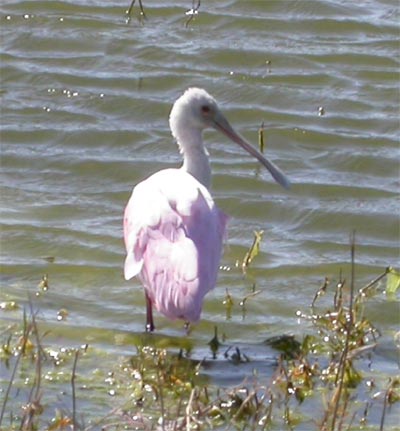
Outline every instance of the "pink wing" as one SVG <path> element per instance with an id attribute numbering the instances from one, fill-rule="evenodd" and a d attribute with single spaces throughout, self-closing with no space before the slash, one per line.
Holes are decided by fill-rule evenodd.
<path id="1" fill-rule="evenodd" d="M 124 270 L 127 280 L 138 274 L 152 302 L 159 311 L 171 319 L 178 318 L 193 322 L 199 320 L 204 295 L 215 286 L 221 254 L 227 216 L 216 207 L 208 190 L 191 175 L 179 169 L 166 169 L 155 174 L 135 187 L 125 211 L 124 224 L 124 236 L 127 253 Z"/>

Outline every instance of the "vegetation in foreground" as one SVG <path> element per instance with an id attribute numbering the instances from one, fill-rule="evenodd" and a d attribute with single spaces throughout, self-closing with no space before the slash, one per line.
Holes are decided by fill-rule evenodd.
<path id="1" fill-rule="evenodd" d="M 395 293 L 399 285 L 399 275 L 390 267 L 369 284 L 356 291 L 354 277 L 354 245 L 352 251 L 352 272 L 349 286 L 343 278 L 332 288 L 327 279 L 316 293 L 309 310 L 305 312 L 297 311 L 297 317 L 308 323 L 308 334 L 300 341 L 286 335 L 265 341 L 279 352 L 275 371 L 269 383 L 264 385 L 256 375 L 236 387 L 222 390 L 202 377 L 202 362 L 191 361 L 189 352 L 172 351 L 144 343 L 137 346 L 137 354 L 116 364 L 100 364 L 90 355 L 96 355 L 95 349 L 86 345 L 74 348 L 48 346 L 31 302 L 30 310 L 23 310 L 21 325 L 11 324 L 3 333 L 0 354 L 1 367 L 8 370 L 8 381 L 2 381 L 0 423 L 1 430 L 169 430 L 206 430 L 210 429 L 265 430 L 289 430 L 304 429 L 325 431 L 389 429 L 384 423 L 400 399 L 400 376 L 378 376 L 369 371 L 374 360 L 374 348 L 380 335 L 378 330 L 366 317 L 364 313 L 366 301 L 378 294 L 382 294 L 381 281 L 386 278 L 386 295 Z M 252 360 L 236 349 L 231 355 L 225 354 L 226 360 L 239 364 Z M 103 398 L 113 396 L 113 410 L 92 410 L 90 400 L 102 403 L 105 407 L 111 404 Z M 216 356 L 222 347 L 216 332 L 210 343 L 210 349 Z M 11 302 L 3 302 L 1 308 L 3 313 L 18 306 Z M 87 363 L 97 365 L 87 378 Z M 41 289 L 46 291 L 48 281 L 45 277 L 41 283 Z M 326 305 L 320 305 L 322 296 Z"/>

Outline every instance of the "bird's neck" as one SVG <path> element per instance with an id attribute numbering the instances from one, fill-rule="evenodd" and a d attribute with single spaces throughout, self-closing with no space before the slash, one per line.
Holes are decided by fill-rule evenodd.
<path id="1" fill-rule="evenodd" d="M 183 156 L 183 162 L 182 169 L 189 173 L 208 189 L 211 187 L 211 171 L 208 154 L 203 144 L 202 134 L 201 130 L 192 131 L 185 136 L 181 136 L 177 139 L 178 145 Z"/>

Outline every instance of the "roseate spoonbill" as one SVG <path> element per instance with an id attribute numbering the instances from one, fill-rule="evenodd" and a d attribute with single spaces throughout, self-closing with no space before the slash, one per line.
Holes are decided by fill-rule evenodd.
<path id="1" fill-rule="evenodd" d="M 183 319 L 186 323 L 199 321 L 204 296 L 215 286 L 218 272 L 227 217 L 215 204 L 210 193 L 211 173 L 208 154 L 203 144 L 202 133 L 209 126 L 221 132 L 256 158 L 267 168 L 275 180 L 284 187 L 288 189 L 290 182 L 280 170 L 235 132 L 219 109 L 214 98 L 203 89 L 189 88 L 174 104 L 169 117 L 170 128 L 183 157 L 183 166 L 178 169 L 163 169 L 141 182 L 134 188 L 124 214 L 124 238 L 127 254 L 124 266 L 124 274 L 126 281 L 138 275 L 144 287 L 147 310 L 146 331 L 154 331 L 152 307 L 171 319 Z"/>

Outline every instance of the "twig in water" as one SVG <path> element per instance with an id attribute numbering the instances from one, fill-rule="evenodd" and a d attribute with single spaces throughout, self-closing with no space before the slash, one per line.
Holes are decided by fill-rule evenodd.
<path id="1" fill-rule="evenodd" d="M 383 273 L 370 282 L 365 286 L 359 289 L 358 294 L 358 296 L 365 296 L 367 292 L 370 288 L 376 284 L 387 275 L 390 271 L 390 267 L 387 267 Z"/>
<path id="2" fill-rule="evenodd" d="M 195 392 L 195 388 L 194 387 L 191 391 L 190 397 L 186 408 L 186 427 L 187 431 L 190 431 L 191 429 L 191 424 L 190 426 L 191 421 L 192 407 L 193 400 Z"/>
<path id="3" fill-rule="evenodd" d="M 46 356 L 44 351 L 43 350 L 40 339 L 39 338 L 39 334 L 38 327 L 37 327 L 35 314 L 33 310 L 33 305 L 31 299 L 32 298 L 29 298 L 29 302 L 31 315 L 32 319 L 33 332 L 35 336 L 36 340 L 37 349 L 36 368 L 36 373 L 37 379 L 35 397 L 36 401 L 39 397 L 39 393 L 41 384 L 42 369 L 41 371 L 41 355 L 42 355 Z"/>
<path id="4" fill-rule="evenodd" d="M 311 304 L 311 308 L 314 309 L 316 300 L 320 297 L 326 293 L 326 290 L 329 284 L 329 280 L 328 277 L 325 277 L 325 280 L 323 285 L 319 288 L 315 294 L 315 295 Z"/>
<path id="5" fill-rule="evenodd" d="M 256 393 L 253 389 L 242 402 L 239 408 L 235 414 L 232 419 L 233 421 L 238 420 L 242 412 L 250 401 L 254 398 L 256 397 Z"/>
<path id="6" fill-rule="evenodd" d="M 43 350 L 41 344 L 39 337 L 39 333 L 38 328 L 36 323 L 35 314 L 33 310 L 33 305 L 30 296 L 29 298 L 29 303 L 30 309 L 32 334 L 34 334 L 36 341 L 35 375 L 34 381 L 30 391 L 28 401 L 26 405 L 27 407 L 24 415 L 21 421 L 21 429 L 30 429 L 32 428 L 34 416 L 41 411 L 42 407 L 40 403 L 41 394 L 40 391 L 41 387 L 42 367 L 41 359 Z"/>
<path id="7" fill-rule="evenodd" d="M 259 149 L 261 153 L 264 153 L 265 142 L 264 135 L 264 122 L 262 122 L 260 127 L 258 131 L 258 137 Z"/>
<path id="8" fill-rule="evenodd" d="M 132 0 L 132 1 L 129 8 L 126 12 L 127 17 L 126 22 L 128 24 L 130 23 L 131 19 L 131 14 L 133 10 L 134 5 L 136 1 L 137 0 Z M 142 22 L 142 20 L 147 18 L 145 14 L 142 2 L 142 0 L 138 0 L 139 4 L 140 12 L 140 16 L 139 21 Z"/>
<path id="9" fill-rule="evenodd" d="M 192 0 L 192 8 L 185 13 L 189 17 L 185 24 L 185 27 L 188 27 L 189 23 L 193 20 L 195 15 L 198 15 L 198 11 L 200 7 L 201 3 L 201 0 L 197 0 L 197 5 L 195 7 L 195 2 L 196 0 Z"/>
<path id="10" fill-rule="evenodd" d="M 382 414 L 380 424 L 380 431 L 384 431 L 384 424 L 388 402 L 390 402 L 390 399 L 392 394 L 395 387 L 399 385 L 399 380 L 395 378 L 396 379 L 389 379 L 389 384 L 385 392 Z"/>
<path id="11" fill-rule="evenodd" d="M 334 305 L 335 309 L 340 309 L 342 308 L 343 294 L 343 289 L 346 283 L 346 280 L 342 278 L 342 275 L 340 270 L 340 276 L 339 281 L 337 284 L 334 299 Z"/>
<path id="12" fill-rule="evenodd" d="M 221 344 L 219 341 L 218 336 L 218 329 L 216 325 L 214 328 L 214 337 L 210 340 L 208 344 L 212 353 L 213 357 L 213 359 L 216 359 L 216 355 Z"/>
<path id="13" fill-rule="evenodd" d="M 165 431 L 165 417 L 166 419 L 164 401 L 163 386 L 160 375 L 161 373 L 161 366 L 160 361 L 162 360 L 159 355 L 158 357 L 157 376 L 157 382 L 159 390 L 159 395 L 161 414 L 161 431 Z"/>
<path id="14" fill-rule="evenodd" d="M 76 395 L 75 386 L 76 370 L 79 353 L 79 352 L 78 348 L 75 352 L 74 362 L 73 365 L 71 378 L 72 398 L 72 409 L 73 427 L 74 431 L 77 427 L 76 416 Z"/>
<path id="15" fill-rule="evenodd" d="M 247 269 L 256 256 L 259 254 L 260 250 L 260 244 L 264 233 L 264 229 L 259 231 L 254 231 L 254 237 L 252 245 L 246 253 L 243 259 L 242 264 L 242 270 L 245 275 Z"/>
<path id="16" fill-rule="evenodd" d="M 239 304 L 242 308 L 242 317 L 244 320 L 246 313 L 246 303 L 247 299 L 248 299 L 257 295 L 262 292 L 260 291 L 262 290 L 256 290 L 258 291 L 254 291 L 244 297 L 239 303 Z"/>
<path id="17" fill-rule="evenodd" d="M 331 429 L 333 431 L 335 430 L 336 420 L 338 416 L 339 407 L 344 383 L 344 378 L 346 367 L 346 363 L 348 360 L 348 355 L 350 339 L 353 327 L 353 309 L 355 273 L 355 232 L 354 230 L 350 238 L 351 246 L 351 280 L 350 284 L 349 315 L 346 327 L 346 335 L 344 349 L 340 359 L 338 372 L 335 385 L 338 385 L 336 393 L 334 395 L 334 406 L 332 418 Z M 342 417 L 344 413 L 342 412 Z"/>
<path id="18" fill-rule="evenodd" d="M 19 352 L 17 355 L 14 366 L 7 388 L 5 392 L 4 399 L 0 415 L 0 426 L 2 423 L 3 418 L 11 389 L 11 388 L 14 381 L 16 372 L 18 368 L 21 358 L 25 351 L 26 344 L 30 333 L 32 329 L 32 324 L 24 326 L 23 339 L 23 343 Z M 24 314 L 25 316 L 25 309 Z"/>
<path id="19" fill-rule="evenodd" d="M 226 319 L 229 320 L 231 319 L 232 312 L 232 308 L 234 304 L 234 302 L 227 288 L 226 289 L 226 295 L 222 303 L 226 306 Z"/>

